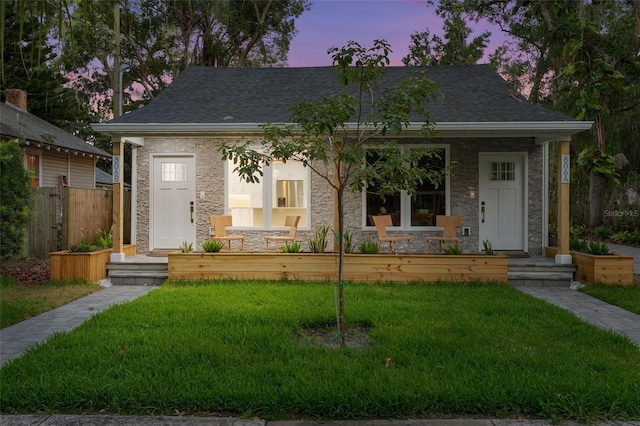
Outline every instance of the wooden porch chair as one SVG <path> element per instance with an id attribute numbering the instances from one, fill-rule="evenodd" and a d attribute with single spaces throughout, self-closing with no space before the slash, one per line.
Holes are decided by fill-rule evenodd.
<path id="1" fill-rule="evenodd" d="M 298 224 L 300 219 L 300 216 L 287 215 L 285 219 L 285 226 L 290 228 L 287 236 L 279 235 L 273 235 L 265 236 L 266 244 L 266 248 L 269 252 L 269 242 L 271 241 L 275 244 L 275 248 L 278 249 L 278 243 L 286 244 L 294 241 L 296 235 L 297 229 Z"/>
<path id="2" fill-rule="evenodd" d="M 241 241 L 241 250 L 244 251 L 244 236 L 240 235 L 227 235 L 226 230 L 226 226 L 232 226 L 232 215 L 209 215 L 210 227 L 210 238 L 213 240 L 219 240 L 227 242 L 227 249 L 231 252 L 231 241 Z"/>
<path id="3" fill-rule="evenodd" d="M 443 251 L 442 244 L 444 241 L 448 241 L 457 243 L 459 240 L 456 233 L 457 228 L 460 228 L 462 219 L 461 216 L 454 216 L 436 215 L 436 226 L 443 228 L 443 234 L 440 236 L 426 236 L 426 251 L 429 252 L 429 245 L 430 241 L 438 241 L 439 245 L 438 249 L 440 253 Z"/>
<path id="4" fill-rule="evenodd" d="M 386 227 L 392 227 L 392 219 L 391 215 L 380 215 L 376 216 L 371 216 L 377 231 L 381 247 L 383 242 L 387 242 L 389 244 L 389 248 L 390 252 L 394 253 L 396 252 L 395 247 L 396 242 L 406 241 L 407 245 L 407 253 L 411 252 L 410 251 L 410 240 L 413 238 L 410 236 L 388 236 Z"/>

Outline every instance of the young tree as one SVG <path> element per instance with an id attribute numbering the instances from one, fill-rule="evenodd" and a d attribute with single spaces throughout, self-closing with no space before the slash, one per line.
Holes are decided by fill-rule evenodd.
<path id="1" fill-rule="evenodd" d="M 405 190 L 414 195 L 418 184 L 427 180 L 438 186 L 447 170 L 426 169 L 419 167 L 421 159 L 439 156 L 437 149 L 427 148 L 406 153 L 399 149 L 391 136 L 398 136 L 409 124 L 413 113 L 419 114 L 423 121 L 422 133 L 426 138 L 434 130 L 426 104 L 436 96 L 438 85 L 428 79 L 423 72 L 413 73 L 398 84 L 378 92 L 389 61 L 390 45 L 384 40 L 375 40 L 373 47 L 368 49 L 355 42 L 349 42 L 346 47 L 329 49 L 338 80 L 344 87 L 344 91 L 315 101 L 307 100 L 290 108 L 292 125 L 266 124 L 260 150 L 252 148 L 251 143 L 239 144 L 223 144 L 219 147 L 225 160 L 233 160 L 237 166 L 235 170 L 241 178 L 249 182 L 259 181 L 263 166 L 275 161 L 300 160 L 333 189 L 337 203 L 337 238 L 339 255 L 338 280 L 335 284 L 337 326 L 342 345 L 345 346 L 345 328 L 343 264 L 344 207 L 343 200 L 347 190 L 361 191 L 369 185 L 378 187 L 378 195 L 383 197 Z M 369 150 L 376 151 L 377 160 L 373 162 L 367 160 Z"/>
<path id="2" fill-rule="evenodd" d="M 0 260 L 21 254 L 23 249 L 26 229 L 25 227 L 31 217 L 29 185 L 29 173 L 24 166 L 24 152 L 16 140 L 0 141 Z"/>

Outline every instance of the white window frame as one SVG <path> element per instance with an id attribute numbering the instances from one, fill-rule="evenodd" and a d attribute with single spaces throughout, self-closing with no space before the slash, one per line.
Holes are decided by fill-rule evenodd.
<path id="1" fill-rule="evenodd" d="M 401 225 L 392 227 L 394 230 L 415 231 L 434 231 L 442 228 L 435 226 L 411 226 L 411 197 L 407 192 L 403 190 L 400 195 L 400 208 L 401 212 L 400 217 Z M 404 151 L 409 149 L 432 148 L 438 148 L 444 151 L 444 155 L 445 167 L 449 167 L 450 163 L 450 144 L 399 144 L 396 146 Z M 367 193 L 365 187 L 362 192 L 362 209 L 361 226 L 363 230 L 375 230 L 375 226 L 371 225 L 367 225 Z M 450 175 L 446 174 L 443 184 L 445 189 L 445 207 L 446 215 L 450 215 L 450 202 L 451 198 L 450 183 Z"/>
<path id="2" fill-rule="evenodd" d="M 252 230 L 258 231 L 263 230 L 285 230 L 289 228 L 282 226 L 273 226 L 272 221 L 273 216 L 272 214 L 274 194 L 273 179 L 273 161 L 270 166 L 263 165 L 262 170 L 264 175 L 259 178 L 262 185 L 263 199 L 263 227 L 243 226 L 234 225 L 231 229 L 251 231 Z M 311 169 L 308 167 L 304 167 L 305 171 L 304 195 L 306 206 L 306 223 L 311 224 Z M 225 183 L 224 190 L 224 208 L 225 214 L 231 214 L 229 203 L 230 191 L 230 174 L 233 172 L 229 165 L 230 160 L 224 160 L 224 179 Z M 299 226 L 298 229 L 307 230 L 311 228 L 308 226 Z M 258 150 L 261 148 L 253 147 L 252 149 Z M 297 160 L 288 160 L 292 162 Z"/>

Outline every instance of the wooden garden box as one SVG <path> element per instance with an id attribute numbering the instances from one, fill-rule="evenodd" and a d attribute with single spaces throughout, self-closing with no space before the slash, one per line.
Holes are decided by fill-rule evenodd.
<path id="1" fill-rule="evenodd" d="M 173 279 L 210 279 L 214 278 L 265 279 L 273 280 L 284 279 L 320 280 L 337 279 L 338 263 L 338 255 L 333 253 L 316 254 L 312 253 L 213 253 L 195 252 L 191 253 L 173 252 L 168 254 L 168 278 Z M 356 282 L 394 281 L 432 281 L 439 280 L 462 281 L 478 280 L 508 282 L 508 265 L 506 256 L 468 255 L 414 255 L 392 254 L 345 254 L 344 265 L 344 280 Z"/>
<path id="2" fill-rule="evenodd" d="M 110 261 L 110 257 L 113 250 L 111 248 L 91 252 L 79 253 L 73 253 L 66 250 L 50 253 L 51 263 L 51 279 L 60 280 L 71 280 L 82 279 L 94 282 L 107 278 L 106 264 Z M 123 249 L 126 256 L 132 256 L 136 254 L 136 245 L 125 245 Z"/>
<path id="3" fill-rule="evenodd" d="M 569 251 L 572 258 L 572 262 L 576 265 L 575 280 L 586 283 L 622 284 L 627 285 L 633 284 L 633 263 L 634 259 L 632 256 L 616 254 L 602 255 L 595 255 L 573 251 Z M 557 247 L 546 247 L 546 256 L 554 258 L 557 253 Z"/>

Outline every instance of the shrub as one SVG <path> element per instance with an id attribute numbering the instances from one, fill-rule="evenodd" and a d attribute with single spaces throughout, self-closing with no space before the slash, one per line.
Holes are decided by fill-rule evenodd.
<path id="1" fill-rule="evenodd" d="M 360 253 L 365 254 L 375 254 L 379 253 L 380 249 L 380 246 L 378 242 L 370 240 L 363 240 L 359 245 L 359 249 Z"/>
<path id="2" fill-rule="evenodd" d="M 602 242 L 593 241 L 589 241 L 587 245 L 587 249 L 586 252 L 590 254 L 597 255 L 605 255 L 609 254 L 609 249 L 606 243 Z"/>
<path id="3" fill-rule="evenodd" d="M 282 251 L 285 253 L 298 253 L 302 252 L 302 248 L 300 244 L 296 241 L 294 241 L 286 244 L 282 247 Z"/>
<path id="4" fill-rule="evenodd" d="M 21 255 L 24 247 L 26 231 L 26 224 L 31 220 L 31 214 L 29 180 L 30 176 L 24 165 L 24 152 L 16 140 L 11 141 L 4 141 L 0 143 L 0 233 L 0 258 L 4 259 L 9 257 Z"/>
<path id="5" fill-rule="evenodd" d="M 330 229 L 331 229 L 329 225 L 325 225 L 317 228 L 314 232 L 313 239 L 309 240 L 308 243 L 309 248 L 312 253 L 324 253 L 326 249 L 327 245 L 327 235 Z"/>
<path id="6" fill-rule="evenodd" d="M 594 227 L 593 231 L 596 238 L 600 240 L 606 240 L 610 238 L 612 234 L 612 230 L 605 226 L 599 226 L 595 228 Z"/>
<path id="7" fill-rule="evenodd" d="M 191 253 L 193 250 L 193 244 L 191 243 L 187 243 L 187 241 L 184 241 L 180 247 L 181 252 L 184 253 Z"/>
<path id="8" fill-rule="evenodd" d="M 496 255 L 497 253 L 496 251 L 492 249 L 492 246 L 489 240 L 485 240 L 483 241 L 483 245 L 484 249 L 483 250 L 486 255 Z"/>
<path id="9" fill-rule="evenodd" d="M 95 251 L 98 247 L 94 245 L 92 245 L 84 241 L 79 242 L 81 243 L 76 244 L 72 244 L 69 248 L 69 252 L 76 253 L 82 253 Z"/>
<path id="10" fill-rule="evenodd" d="M 444 251 L 444 254 L 447 255 L 458 255 L 462 254 L 462 250 L 459 247 L 457 243 L 452 245 L 447 245 L 447 246 Z"/>
<path id="11" fill-rule="evenodd" d="M 570 238 L 570 240 L 569 249 L 573 251 L 584 252 L 586 252 L 587 248 L 587 242 L 583 240 L 580 240 L 576 238 Z"/>
<path id="12" fill-rule="evenodd" d="M 572 237 L 579 238 L 585 235 L 587 231 L 587 227 L 583 225 L 578 225 L 574 226 L 570 226 L 570 234 Z"/>
<path id="13" fill-rule="evenodd" d="M 99 234 L 99 235 L 96 241 L 96 245 L 103 249 L 112 248 L 113 246 L 113 236 L 112 229 L 108 232 L 102 230 L 98 230 Z"/>
<path id="14" fill-rule="evenodd" d="M 225 246 L 225 242 L 224 242 L 220 240 L 207 240 L 202 243 L 203 250 L 206 252 L 211 253 L 218 252 Z"/>

